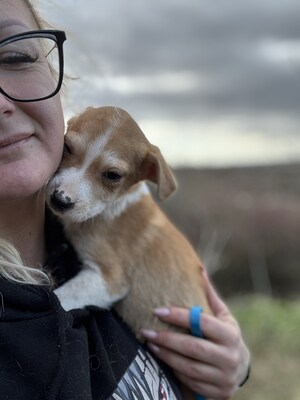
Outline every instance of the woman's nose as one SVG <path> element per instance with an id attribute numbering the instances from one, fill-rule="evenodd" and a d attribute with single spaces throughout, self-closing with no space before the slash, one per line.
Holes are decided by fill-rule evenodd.
<path id="1" fill-rule="evenodd" d="M 15 111 L 15 103 L 0 92 L 0 118 L 4 115 L 8 115 Z"/>

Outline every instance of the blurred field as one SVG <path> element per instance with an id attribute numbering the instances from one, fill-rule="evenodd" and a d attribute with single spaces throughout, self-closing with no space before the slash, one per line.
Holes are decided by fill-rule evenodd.
<path id="1" fill-rule="evenodd" d="M 300 340 L 299 336 L 300 318 L 300 300 L 296 301 L 281 301 L 268 298 L 258 297 L 254 296 L 229 300 L 231 308 L 241 325 L 246 340 L 252 355 L 252 367 L 251 378 L 243 388 L 238 391 L 234 397 L 237 400 L 300 400 L 300 381 L 299 377 L 300 357 Z"/>
<path id="2" fill-rule="evenodd" d="M 299 266 L 300 254 L 299 240 L 300 236 L 300 164 L 289 165 L 245 168 L 194 170 L 184 169 L 175 171 L 179 185 L 177 192 L 162 206 L 173 221 L 187 236 L 195 246 L 221 292 L 226 296 L 234 296 L 252 293 L 288 298 L 298 297 L 299 293 L 300 270 Z"/>
<path id="3" fill-rule="evenodd" d="M 219 291 L 230 305 L 241 325 L 243 332 L 252 354 L 252 369 L 251 378 L 247 385 L 235 395 L 234 400 L 300 400 L 300 394 L 300 264 L 300 164 L 291 165 L 245 168 L 211 169 L 183 169 L 175 171 L 179 183 L 179 187 L 176 194 L 162 206 L 173 221 L 186 235 L 197 249 Z"/>

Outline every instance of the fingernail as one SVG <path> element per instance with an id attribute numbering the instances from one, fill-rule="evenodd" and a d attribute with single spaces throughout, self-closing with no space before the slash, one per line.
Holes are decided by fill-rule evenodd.
<path id="1" fill-rule="evenodd" d="M 159 347 L 151 343 L 148 343 L 147 345 L 151 351 L 155 353 L 159 353 L 160 349 Z"/>
<path id="2" fill-rule="evenodd" d="M 165 317 L 170 315 L 170 313 L 171 313 L 169 308 L 163 307 L 161 308 L 155 308 L 153 311 L 154 314 L 159 317 Z"/>
<path id="3" fill-rule="evenodd" d="M 141 333 L 145 338 L 152 340 L 150 339 L 156 339 L 158 335 L 156 331 L 153 330 L 143 329 L 142 328 Z"/>

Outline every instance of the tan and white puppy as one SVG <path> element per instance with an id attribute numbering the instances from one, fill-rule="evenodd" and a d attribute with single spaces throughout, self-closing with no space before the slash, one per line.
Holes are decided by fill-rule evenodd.
<path id="1" fill-rule="evenodd" d="M 56 290 L 64 308 L 69 309 L 93 304 L 103 308 L 115 307 L 117 311 L 132 328 L 138 337 L 141 327 L 157 327 L 161 324 L 151 311 L 158 306 L 189 306 L 200 305 L 209 312 L 205 292 L 202 265 L 197 255 L 183 235 L 177 230 L 155 203 L 144 181 L 154 182 L 157 186 L 158 197 L 162 200 L 169 196 L 176 188 L 175 178 L 158 148 L 150 144 L 136 122 L 123 110 L 112 107 L 102 108 L 88 108 L 85 112 L 69 120 L 65 143 L 65 149 L 62 162 L 57 172 L 48 184 L 46 193 L 48 205 L 63 223 L 66 235 L 76 250 L 82 262 L 83 268 L 79 274 L 66 284 Z"/>

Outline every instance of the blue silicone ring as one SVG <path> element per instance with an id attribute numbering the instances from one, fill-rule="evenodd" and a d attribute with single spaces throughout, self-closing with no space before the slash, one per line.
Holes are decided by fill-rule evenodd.
<path id="1" fill-rule="evenodd" d="M 190 330 L 192 335 L 201 338 L 203 338 L 203 333 L 201 327 L 201 317 L 203 310 L 203 308 L 198 306 L 194 306 L 196 307 L 191 307 L 190 312 Z"/>
<path id="2" fill-rule="evenodd" d="M 204 336 L 201 327 L 201 318 L 203 310 L 203 308 L 199 306 L 195 306 L 190 308 L 190 330 L 192 335 L 196 337 L 203 338 Z M 200 394 L 195 394 L 195 399 L 198 400 L 207 400 L 206 397 L 205 397 Z"/>
<path id="3" fill-rule="evenodd" d="M 196 394 L 195 396 L 196 400 L 207 400 L 206 397 L 203 396 L 199 394 Z"/>
<path id="4" fill-rule="evenodd" d="M 195 396 L 196 400 L 207 400 L 206 397 L 203 396 L 199 394 L 196 394 Z"/>

